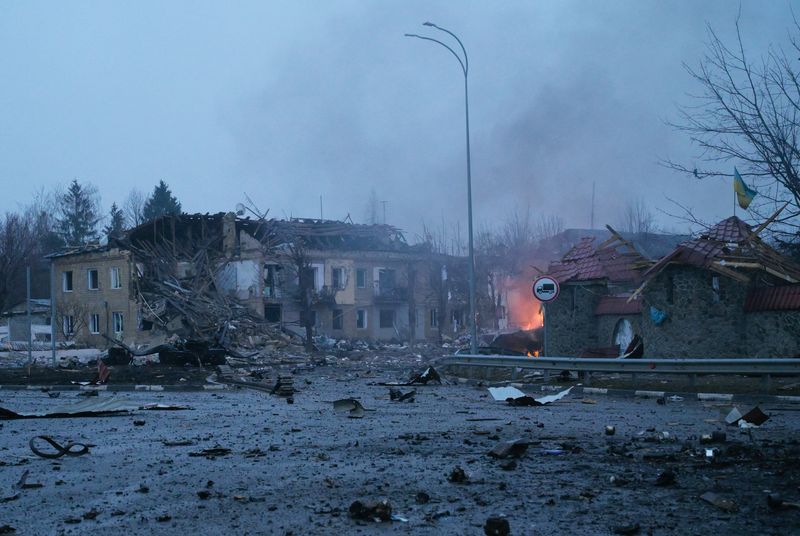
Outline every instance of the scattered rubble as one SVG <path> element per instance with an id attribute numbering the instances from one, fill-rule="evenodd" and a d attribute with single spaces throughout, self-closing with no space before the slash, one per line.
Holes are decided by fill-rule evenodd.
<path id="1" fill-rule="evenodd" d="M 516 406 L 539 406 L 548 404 L 560 400 L 570 393 L 573 387 L 571 387 L 553 395 L 549 395 L 538 398 L 534 398 L 514 387 L 509 386 L 507 387 L 494 387 L 488 389 L 494 400 L 498 401 L 505 400 L 509 405 Z"/>
<path id="2" fill-rule="evenodd" d="M 354 519 L 367 521 L 382 522 L 387 522 L 392 520 L 392 508 L 390 504 L 387 500 L 383 500 L 374 502 L 364 502 L 357 500 L 350 505 L 348 510 L 349 516 Z"/>
<path id="3" fill-rule="evenodd" d="M 49 459 L 57 459 L 65 455 L 73 457 L 81 456 L 89 453 L 90 445 L 82 443 L 69 441 L 62 445 L 49 436 L 43 435 L 32 438 L 29 442 L 29 447 L 34 454 L 42 458 Z M 39 449 L 35 443 L 38 438 L 50 444 L 54 448 L 56 452 L 46 452 Z"/>
<path id="4" fill-rule="evenodd" d="M 727 512 L 736 512 L 738 508 L 735 502 L 729 499 L 726 499 L 713 492 L 709 491 L 701 495 L 700 499 L 713 505 L 718 508 Z"/>
<path id="5" fill-rule="evenodd" d="M 333 402 L 334 411 L 339 412 L 348 412 L 348 418 L 363 418 L 366 410 L 358 400 L 354 399 L 342 399 Z"/>
<path id="6" fill-rule="evenodd" d="M 488 536 L 508 536 L 510 533 L 510 526 L 507 519 L 500 517 L 489 517 L 484 526 L 484 533 Z"/>

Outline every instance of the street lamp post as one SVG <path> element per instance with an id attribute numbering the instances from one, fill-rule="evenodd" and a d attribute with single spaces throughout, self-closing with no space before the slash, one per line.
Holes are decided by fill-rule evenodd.
<path id="1" fill-rule="evenodd" d="M 469 263 L 468 271 L 469 279 L 469 289 L 471 344 L 471 354 L 477 354 L 477 331 L 475 293 L 475 270 L 473 236 L 472 197 L 471 184 L 471 165 L 469 119 L 468 80 L 468 58 L 466 50 L 462 42 L 454 33 L 431 22 L 425 22 L 423 25 L 445 32 L 454 38 L 458 43 L 463 54 L 463 59 L 448 45 L 434 38 L 413 34 L 405 34 L 406 37 L 412 37 L 436 43 L 446 48 L 458 61 L 464 76 L 466 132 L 467 185 L 468 227 L 468 241 Z"/>

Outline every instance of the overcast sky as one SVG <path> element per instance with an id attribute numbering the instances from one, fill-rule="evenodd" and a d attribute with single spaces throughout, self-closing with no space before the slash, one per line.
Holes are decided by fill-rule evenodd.
<path id="1" fill-rule="evenodd" d="M 616 223 L 627 200 L 642 196 L 651 207 L 672 210 L 665 195 L 690 205 L 709 221 L 732 214 L 732 189 L 728 181 L 695 181 L 663 168 L 657 161 L 666 156 L 692 165 L 696 154 L 684 135 L 665 125 L 695 86 L 681 63 L 696 64 L 704 49 L 706 22 L 730 40 L 739 4 L 732 1 L 527 1 L 523 2 L 389 1 L 151 1 L 2 1 L 0 9 L 0 212 L 18 209 L 38 190 L 77 179 L 98 185 L 105 211 L 114 200 L 120 205 L 134 186 L 149 194 L 160 178 L 167 182 L 188 212 L 231 211 L 246 193 L 271 215 L 319 217 L 321 195 L 324 218 L 364 220 L 371 189 L 386 203 L 387 221 L 408 231 L 411 239 L 423 223 L 466 222 L 466 184 L 463 78 L 455 58 L 436 44 L 402 37 L 408 31 L 447 39 L 447 35 L 420 26 L 428 19 L 459 34 L 470 55 L 470 99 L 475 225 L 500 222 L 510 211 L 530 204 L 538 213 L 562 215 L 568 227 L 589 227 L 592 182 L 596 182 L 596 223 Z M 745 42 L 755 54 L 786 41 L 792 2 L 742 1 L 742 23 Z M 687 226 L 659 214 L 662 226 L 681 231 Z"/>

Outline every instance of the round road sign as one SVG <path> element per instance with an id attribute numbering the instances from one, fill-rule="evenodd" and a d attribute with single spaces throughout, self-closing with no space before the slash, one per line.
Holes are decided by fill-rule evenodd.
<path id="1" fill-rule="evenodd" d="M 541 276 L 535 280 L 532 287 L 532 291 L 535 298 L 541 302 L 546 303 L 550 302 L 556 299 L 560 290 L 559 283 L 553 278 L 549 276 Z"/>

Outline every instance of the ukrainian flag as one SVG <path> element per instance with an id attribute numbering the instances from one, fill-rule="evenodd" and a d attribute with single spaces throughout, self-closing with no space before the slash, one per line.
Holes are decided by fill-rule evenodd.
<path id="1" fill-rule="evenodd" d="M 757 194 L 757 191 L 750 188 L 745 184 L 737 169 L 734 167 L 734 178 L 733 185 L 740 208 L 747 209 L 749 205 Z"/>

